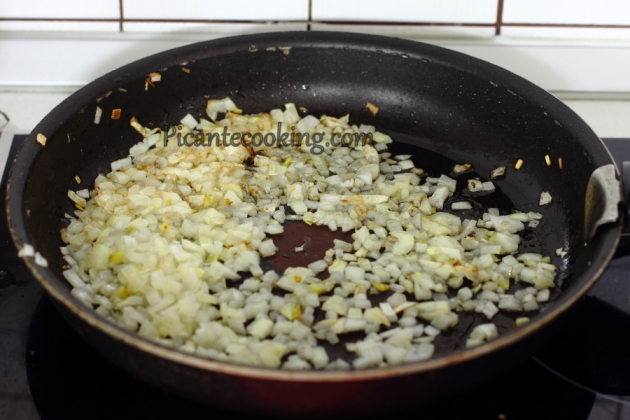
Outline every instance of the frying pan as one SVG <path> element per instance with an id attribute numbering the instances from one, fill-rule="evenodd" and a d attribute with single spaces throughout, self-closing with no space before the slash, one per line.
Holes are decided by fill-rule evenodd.
<path id="1" fill-rule="evenodd" d="M 11 233 L 18 249 L 30 243 L 47 259 L 49 267 L 40 267 L 29 257 L 25 262 L 71 326 L 103 355 L 141 379 L 183 396 L 226 408 L 260 414 L 309 417 L 370 413 L 422 402 L 475 385 L 507 370 L 534 353 L 561 324 L 555 321 L 592 286 L 614 254 L 623 227 L 619 210 L 620 184 L 614 162 L 603 143 L 577 115 L 546 91 L 503 69 L 471 57 L 431 45 L 391 38 L 345 33 L 296 32 L 233 37 L 190 45 L 139 60 L 97 79 L 57 106 L 33 131 L 15 160 L 9 181 L 7 210 Z M 450 169 L 435 164 L 472 163 L 480 177 L 486 178 L 494 167 L 508 165 L 507 177 L 495 182 L 500 191 L 475 201 L 475 206 L 540 211 L 545 217 L 538 228 L 527 230 L 520 250 L 548 254 L 559 268 L 558 289 L 527 325 L 516 329 L 511 315 L 496 316 L 500 337 L 479 347 L 466 349 L 463 342 L 473 326 L 485 321 L 477 314 L 462 313 L 458 327 L 439 336 L 433 360 L 385 368 L 338 372 L 326 371 L 296 372 L 242 366 L 205 359 L 158 345 L 109 323 L 74 299 L 62 274 L 60 229 L 65 226 L 64 214 L 74 211 L 66 191 L 92 187 L 96 175 L 109 172 L 109 162 L 126 156 L 130 147 L 142 138 L 128 123 L 132 116 L 148 128 L 178 123 L 187 113 L 203 118 L 207 99 L 229 96 L 247 113 L 263 112 L 293 101 L 313 115 L 350 115 L 352 124 L 373 124 L 396 139 L 395 150 L 412 152 L 418 167 L 447 173 Z M 538 207 L 540 192 L 547 191 L 554 197 L 551 206 Z M 161 72 L 161 82 L 145 87 L 150 72 Z M 104 112 L 100 123 L 93 124 L 97 104 Z M 569 252 L 563 260 L 553 253 L 560 246 Z M 375 116 L 365 108 L 368 101 L 380 108 Z M 110 119 L 112 109 L 122 109 L 121 119 Z M 41 132 L 48 139 L 44 147 L 35 140 Z M 520 171 L 513 170 L 517 158 L 525 162 Z M 552 160 L 550 167 L 544 159 L 547 154 Z"/>

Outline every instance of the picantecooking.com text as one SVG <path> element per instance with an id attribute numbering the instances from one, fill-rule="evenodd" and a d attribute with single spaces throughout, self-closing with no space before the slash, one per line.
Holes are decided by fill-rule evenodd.
<path id="1" fill-rule="evenodd" d="M 350 147 L 363 146 L 373 141 L 373 133 L 331 133 L 328 139 L 325 132 L 303 133 L 282 131 L 281 123 L 277 123 L 277 131 L 261 132 L 229 133 L 227 127 L 223 127 L 223 132 L 202 132 L 198 131 L 182 133 L 180 127 L 171 126 L 164 128 L 165 135 L 164 142 L 165 147 L 170 139 L 176 138 L 179 147 L 210 147 L 214 146 L 233 147 L 244 146 L 265 147 L 298 147 L 305 145 L 309 148 L 311 153 L 317 155 L 323 153 L 326 148 L 335 147 Z M 291 130 L 296 130 L 292 125 Z"/>

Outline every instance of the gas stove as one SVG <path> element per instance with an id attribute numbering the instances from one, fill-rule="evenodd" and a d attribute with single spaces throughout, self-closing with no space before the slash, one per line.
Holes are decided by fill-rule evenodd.
<path id="1" fill-rule="evenodd" d="M 107 361 L 72 331 L 62 319 L 20 260 L 9 236 L 4 209 L 4 195 L 8 168 L 4 168 L 0 192 L 0 419 L 30 420 L 35 419 L 122 419 L 184 417 L 202 415 L 220 419 L 243 415 L 194 403 L 164 392 L 140 381 Z M 609 420 L 630 418 L 630 256 L 615 259 L 597 284 L 570 312 L 571 321 L 542 351 L 516 369 L 491 382 L 461 394 L 444 397 L 430 405 L 388 414 L 399 418 L 448 419 L 476 418 L 493 419 L 542 419 Z M 0 175 L 8 155 L 10 162 L 26 137 L 3 132 L 0 138 Z M 618 163 L 630 160 L 630 139 L 603 139 Z"/>

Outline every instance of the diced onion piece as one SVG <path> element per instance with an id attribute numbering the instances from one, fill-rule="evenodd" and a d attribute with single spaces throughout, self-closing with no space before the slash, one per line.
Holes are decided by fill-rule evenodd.
<path id="1" fill-rule="evenodd" d="M 506 174 L 507 166 L 501 166 L 492 170 L 490 176 L 491 179 L 495 179 L 503 176 Z"/>
<path id="2" fill-rule="evenodd" d="M 451 209 L 456 211 L 457 210 L 468 210 L 472 209 L 472 205 L 470 202 L 466 201 L 462 201 L 460 202 L 455 202 L 451 204 Z"/>
<path id="3" fill-rule="evenodd" d="M 518 327 L 522 326 L 529 322 L 531 320 L 527 317 L 520 317 L 515 320 L 515 325 Z"/>
<path id="4" fill-rule="evenodd" d="M 99 124 L 101 119 L 102 114 L 102 110 L 101 108 L 97 106 L 96 108 L 94 120 L 94 124 Z"/>
<path id="5" fill-rule="evenodd" d="M 187 114 L 185 117 L 180 120 L 180 122 L 188 128 L 188 129 L 193 130 L 196 128 L 199 123 L 191 114 Z"/>
<path id="6" fill-rule="evenodd" d="M 515 169 L 518 170 L 520 170 L 524 162 L 522 159 L 518 159 L 515 165 Z"/>
<path id="7" fill-rule="evenodd" d="M 541 206 L 547 205 L 552 202 L 552 196 L 548 193 L 550 192 L 542 192 L 540 196 L 539 203 L 540 207 Z"/>
<path id="8" fill-rule="evenodd" d="M 435 327 L 431 325 L 429 325 L 424 328 L 424 333 L 429 336 L 434 337 L 435 337 L 440 334 L 440 330 Z"/>
<path id="9" fill-rule="evenodd" d="M 48 267 L 48 263 L 46 259 L 38 252 L 36 252 L 35 255 L 35 264 L 36 264 L 43 267 Z"/>
<path id="10" fill-rule="evenodd" d="M 453 193 L 456 189 L 456 185 L 457 181 L 445 175 L 441 175 L 439 179 L 438 180 L 437 186 L 439 187 L 443 186 L 448 188 L 449 192 Z"/>
<path id="11" fill-rule="evenodd" d="M 132 117 L 130 121 L 130 125 L 144 137 L 146 137 L 147 131 L 145 127 L 144 127 L 140 124 L 139 123 L 135 117 Z"/>
<path id="12" fill-rule="evenodd" d="M 117 171 L 123 168 L 125 168 L 132 165 L 132 161 L 131 157 L 125 157 L 127 158 L 120 159 L 116 161 L 113 161 L 110 166 L 111 166 L 112 171 Z"/>
<path id="13" fill-rule="evenodd" d="M 404 160 L 399 162 L 399 165 L 403 171 L 408 170 L 414 168 L 414 163 L 410 160 Z"/>
<path id="14" fill-rule="evenodd" d="M 161 81 L 161 74 L 157 72 L 153 72 L 149 74 L 150 79 L 154 82 L 158 82 Z"/>
<path id="15" fill-rule="evenodd" d="M 24 246 L 22 247 L 18 253 L 18 257 L 32 257 L 36 254 L 35 253 L 33 246 L 29 244 L 24 244 Z"/>
<path id="16" fill-rule="evenodd" d="M 277 249 L 272 239 L 266 239 L 260 243 L 258 250 L 260 252 L 261 256 L 266 257 L 270 256 L 276 253 Z"/>
<path id="17" fill-rule="evenodd" d="M 516 212 L 507 216 L 508 218 L 522 222 L 529 222 L 531 219 L 529 215 L 525 213 L 520 212 Z"/>
<path id="18" fill-rule="evenodd" d="M 549 289 L 545 289 L 541 290 L 537 293 L 536 300 L 539 302 L 544 302 L 548 301 L 550 296 L 550 292 Z"/>
<path id="19" fill-rule="evenodd" d="M 297 123 L 300 119 L 296 106 L 292 103 L 287 103 L 286 105 L 285 103 L 284 119 L 285 123 L 289 124 L 293 124 Z"/>
<path id="20" fill-rule="evenodd" d="M 285 122 L 284 118 L 284 114 L 282 110 L 280 109 L 274 109 L 270 111 L 270 114 L 275 123 L 279 122 L 283 123 Z"/>
<path id="21" fill-rule="evenodd" d="M 483 182 L 477 179 L 470 179 L 472 180 L 468 180 L 468 188 L 470 192 L 479 192 L 484 191 L 484 189 Z"/>
<path id="22" fill-rule="evenodd" d="M 447 186 L 441 186 L 436 189 L 432 195 L 429 200 L 430 204 L 438 209 L 442 209 L 445 201 L 449 198 L 450 192 Z"/>
<path id="23" fill-rule="evenodd" d="M 42 134 L 43 133 L 38 133 L 36 137 L 36 141 L 43 146 L 45 146 L 47 141 L 47 137 Z"/>
<path id="24" fill-rule="evenodd" d="M 556 248 L 555 254 L 556 252 L 556 255 L 562 258 L 564 258 L 567 254 L 568 256 L 568 252 L 566 251 L 561 247 L 557 249 Z"/>
<path id="25" fill-rule="evenodd" d="M 373 134 L 373 140 L 377 143 L 381 143 L 385 144 L 393 142 L 392 141 L 391 137 L 383 133 L 376 131 Z"/>
<path id="26" fill-rule="evenodd" d="M 379 108 L 370 102 L 369 101 L 366 105 L 366 108 L 373 114 L 371 115 L 376 115 L 379 110 Z"/>
<path id="27" fill-rule="evenodd" d="M 386 318 L 388 322 L 394 322 L 398 320 L 398 318 L 395 312 L 389 303 L 385 302 L 383 302 L 379 304 L 379 306 Z"/>
<path id="28" fill-rule="evenodd" d="M 398 255 L 404 255 L 409 253 L 412 249 L 415 243 L 414 236 L 410 233 L 405 232 L 401 231 L 396 232 L 392 232 L 392 236 L 396 237 L 398 240 L 394 245 L 391 252 Z"/>
<path id="29" fill-rule="evenodd" d="M 296 126 L 298 132 L 301 133 L 307 133 L 312 129 L 316 127 L 319 123 L 319 119 L 311 115 L 307 115 L 298 122 Z"/>
<path id="30" fill-rule="evenodd" d="M 495 187 L 493 183 L 489 181 L 482 183 L 482 191 L 494 191 L 495 189 Z"/>
<path id="31" fill-rule="evenodd" d="M 241 114 L 242 112 L 229 97 L 218 100 L 211 99 L 207 101 L 206 112 L 212 121 L 215 121 L 219 113 L 225 113 L 229 111 L 237 114 Z"/>
<path id="32" fill-rule="evenodd" d="M 73 191 L 72 190 L 68 190 L 67 196 L 80 208 L 84 208 L 87 204 L 86 200 L 78 195 Z"/>
<path id="33" fill-rule="evenodd" d="M 471 164 L 467 163 L 463 164 L 456 164 L 453 169 L 453 173 L 458 174 L 466 172 L 471 170 L 473 167 Z"/>
<path id="34" fill-rule="evenodd" d="M 470 335 L 470 339 L 478 339 L 486 341 L 496 338 L 498 336 L 498 332 L 495 323 L 488 323 L 486 324 L 481 324 L 476 326 L 472 331 Z"/>

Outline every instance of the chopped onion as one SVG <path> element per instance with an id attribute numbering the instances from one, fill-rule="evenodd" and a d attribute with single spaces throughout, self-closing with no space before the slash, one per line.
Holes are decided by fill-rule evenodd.
<path id="1" fill-rule="evenodd" d="M 199 124 L 197 120 L 190 114 L 187 114 L 180 122 L 184 125 L 190 130 L 194 130 L 197 126 Z"/>
<path id="2" fill-rule="evenodd" d="M 112 171 L 117 171 L 132 165 L 132 162 L 131 157 L 127 157 L 113 162 L 111 163 L 111 167 Z"/>
<path id="3" fill-rule="evenodd" d="M 38 133 L 36 137 L 36 141 L 43 146 L 45 146 L 47 141 L 47 137 L 41 133 Z"/>
<path id="4" fill-rule="evenodd" d="M 460 210 L 468 210 L 472 209 L 472 205 L 470 202 L 466 201 L 462 201 L 460 202 L 455 202 L 451 204 L 451 209 L 455 211 Z"/>
<path id="5" fill-rule="evenodd" d="M 18 257 L 31 257 L 35 256 L 35 252 L 33 246 L 29 244 L 24 244 L 24 245 L 20 250 L 18 253 Z"/>
<path id="6" fill-rule="evenodd" d="M 35 255 L 35 263 L 40 266 L 44 267 L 48 267 L 48 263 L 46 259 L 38 252 L 36 252 Z"/>
<path id="7" fill-rule="evenodd" d="M 468 188 L 470 192 L 477 192 L 484 191 L 484 183 L 478 180 L 479 179 L 474 179 L 472 180 L 468 180 Z"/>
<path id="8" fill-rule="evenodd" d="M 489 181 L 488 182 L 484 182 L 482 185 L 482 191 L 494 191 L 495 189 L 495 187 L 493 183 Z"/>
<path id="9" fill-rule="evenodd" d="M 492 170 L 490 176 L 491 179 L 495 179 L 504 176 L 506 173 L 507 167 L 505 166 L 501 166 Z"/>
<path id="10" fill-rule="evenodd" d="M 373 104 L 369 102 L 366 104 L 366 108 L 373 114 L 371 115 L 376 115 L 379 110 L 379 108 Z"/>
<path id="11" fill-rule="evenodd" d="M 474 311 L 484 319 L 492 319 L 501 311 L 523 312 L 536 311 L 540 302 L 547 301 L 557 273 L 549 258 L 538 254 L 517 254 L 525 224 L 540 223 L 542 214 L 517 212 L 502 216 L 498 208 L 488 209 L 481 220 L 466 220 L 441 210 L 457 190 L 457 180 L 444 175 L 424 178 L 410 155 L 392 156 L 386 147 L 393 139 L 368 125 L 350 125 L 349 116 L 300 116 L 294 104 L 255 115 L 244 115 L 230 98 L 208 101 L 206 111 L 212 122 L 186 115 L 177 128 L 187 133 L 234 132 L 274 132 L 278 127 L 288 134 L 372 134 L 373 143 L 351 147 L 327 148 L 320 154 L 310 153 L 307 147 L 248 147 L 214 146 L 198 148 L 180 147 L 173 141 L 163 145 L 163 130 L 145 128 L 133 117 L 129 124 L 144 137 L 129 150 L 129 156 L 111 163 L 111 173 L 96 177 L 94 189 L 67 192 L 78 210 L 61 233 L 66 246 L 60 249 L 67 267 L 63 273 L 76 299 L 117 324 L 148 339 L 204 357 L 250 365 L 286 369 L 356 369 L 422 361 L 434 356 L 434 337 L 458 324 L 460 311 Z M 336 240 L 320 259 L 304 267 L 289 267 L 282 273 L 263 270 L 263 260 L 279 252 L 271 235 L 281 234 L 288 220 L 352 233 L 352 241 Z M 351 364 L 340 359 L 331 361 L 322 341 L 338 346 L 342 334 L 359 334 L 357 341 L 345 344 Z M 478 345 L 497 336 L 494 324 L 482 324 L 473 330 L 466 346 Z M 470 192 L 492 192 L 495 188 L 493 182 L 467 181 Z M 25 245 L 20 256 L 35 256 L 35 263 L 47 264 L 41 255 Z M 473 209 L 472 201 L 455 201 L 449 205 L 454 211 Z M 294 247 L 293 252 L 310 252 L 308 237 Z M 455 174 L 473 169 L 466 163 L 453 168 Z M 371 300 L 371 295 L 389 292 L 387 299 Z"/>
<path id="12" fill-rule="evenodd" d="M 515 325 L 518 327 L 522 326 L 529 322 L 531 320 L 527 317 L 520 317 L 515 320 Z"/>
<path id="13" fill-rule="evenodd" d="M 540 206 L 543 206 L 548 204 L 551 203 L 552 199 L 552 196 L 547 192 L 542 192 L 540 196 L 539 203 Z"/>
<path id="14" fill-rule="evenodd" d="M 496 325 L 492 323 L 482 324 L 476 326 L 472 331 L 466 344 L 468 348 L 476 346 L 483 343 L 485 341 L 487 341 L 497 337 L 498 335 Z"/>
<path id="15" fill-rule="evenodd" d="M 458 174 L 469 171 L 473 169 L 473 166 L 470 164 L 466 163 L 461 165 L 459 164 L 455 165 L 452 171 L 454 172 L 452 173 Z"/>
<path id="16" fill-rule="evenodd" d="M 99 124 L 102 114 L 102 110 L 101 108 L 97 106 L 96 108 L 94 120 L 94 124 Z"/>

